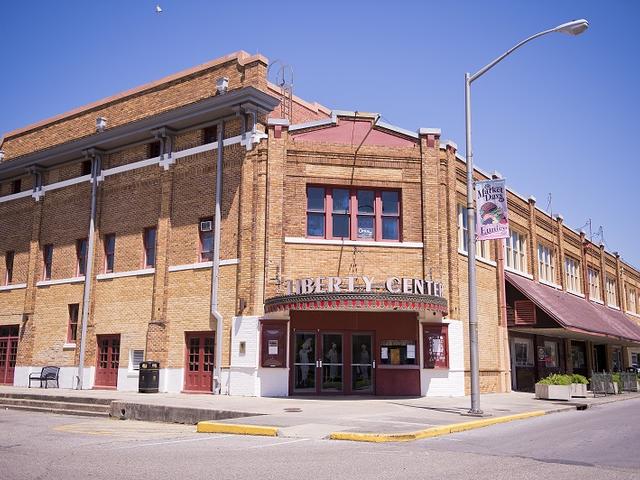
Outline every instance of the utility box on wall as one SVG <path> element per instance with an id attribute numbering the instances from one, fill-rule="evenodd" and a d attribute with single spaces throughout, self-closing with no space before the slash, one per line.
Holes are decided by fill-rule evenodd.
<path id="1" fill-rule="evenodd" d="M 261 323 L 261 366 L 268 368 L 286 368 L 287 348 L 286 334 L 287 330 L 287 321 L 263 320 Z"/>

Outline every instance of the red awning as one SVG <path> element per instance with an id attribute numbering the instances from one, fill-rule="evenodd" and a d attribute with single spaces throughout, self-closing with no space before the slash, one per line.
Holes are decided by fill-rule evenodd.
<path id="1" fill-rule="evenodd" d="M 640 342 L 640 325 L 634 322 L 620 311 L 606 306 L 600 305 L 558 289 L 538 283 L 515 274 L 505 272 L 506 280 L 559 324 L 566 329 L 582 333 L 588 333 L 607 336 L 633 342 Z"/>

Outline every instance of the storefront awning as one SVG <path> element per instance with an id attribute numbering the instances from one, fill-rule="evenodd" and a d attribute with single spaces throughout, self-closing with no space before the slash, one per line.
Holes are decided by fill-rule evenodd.
<path id="1" fill-rule="evenodd" d="M 628 342 L 640 343 L 640 326 L 630 319 L 622 312 L 587 300 L 563 291 L 533 281 L 505 271 L 506 280 L 514 287 L 557 322 L 564 329 L 578 333 L 609 337 Z"/>

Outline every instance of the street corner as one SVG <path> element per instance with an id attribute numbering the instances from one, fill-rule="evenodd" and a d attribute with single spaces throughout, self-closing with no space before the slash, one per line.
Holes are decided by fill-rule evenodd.
<path id="1" fill-rule="evenodd" d="M 218 433 L 242 435 L 263 436 L 268 436 L 273 437 L 278 436 L 279 430 L 277 427 L 269 426 L 238 424 L 225 423 L 210 421 L 202 421 L 197 423 L 197 433 Z"/>
<path id="2" fill-rule="evenodd" d="M 438 426 L 416 431 L 403 433 L 383 433 L 369 432 L 365 433 L 353 432 L 334 432 L 330 434 L 329 439 L 334 440 L 343 440 L 375 443 L 392 442 L 405 442 L 441 436 L 486 427 L 493 425 L 542 416 L 548 413 L 543 410 L 538 410 L 534 411 L 526 412 L 505 416 L 487 418 L 471 421 Z"/>

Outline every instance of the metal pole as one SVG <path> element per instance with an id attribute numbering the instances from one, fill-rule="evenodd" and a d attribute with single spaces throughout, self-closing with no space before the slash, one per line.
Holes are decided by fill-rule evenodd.
<path id="1" fill-rule="evenodd" d="M 467 201 L 467 241 L 468 263 L 468 291 L 469 321 L 470 361 L 471 391 L 471 405 L 470 414 L 479 415 L 483 413 L 480 407 L 479 384 L 479 361 L 478 338 L 477 303 L 476 272 L 476 256 L 474 191 L 473 168 L 473 159 L 471 137 L 471 124 L 470 73 L 465 73 L 465 111 L 466 145 Z"/>
<path id="2" fill-rule="evenodd" d="M 85 260 L 85 277 L 83 297 L 82 318 L 78 372 L 78 380 L 77 389 L 82 390 L 83 386 L 84 363 L 86 350 L 86 339 L 91 290 L 95 237 L 95 220 L 96 214 L 97 192 L 98 175 L 101 167 L 99 154 L 95 154 L 92 160 L 91 181 L 91 206 L 88 238 L 87 255 Z"/>

